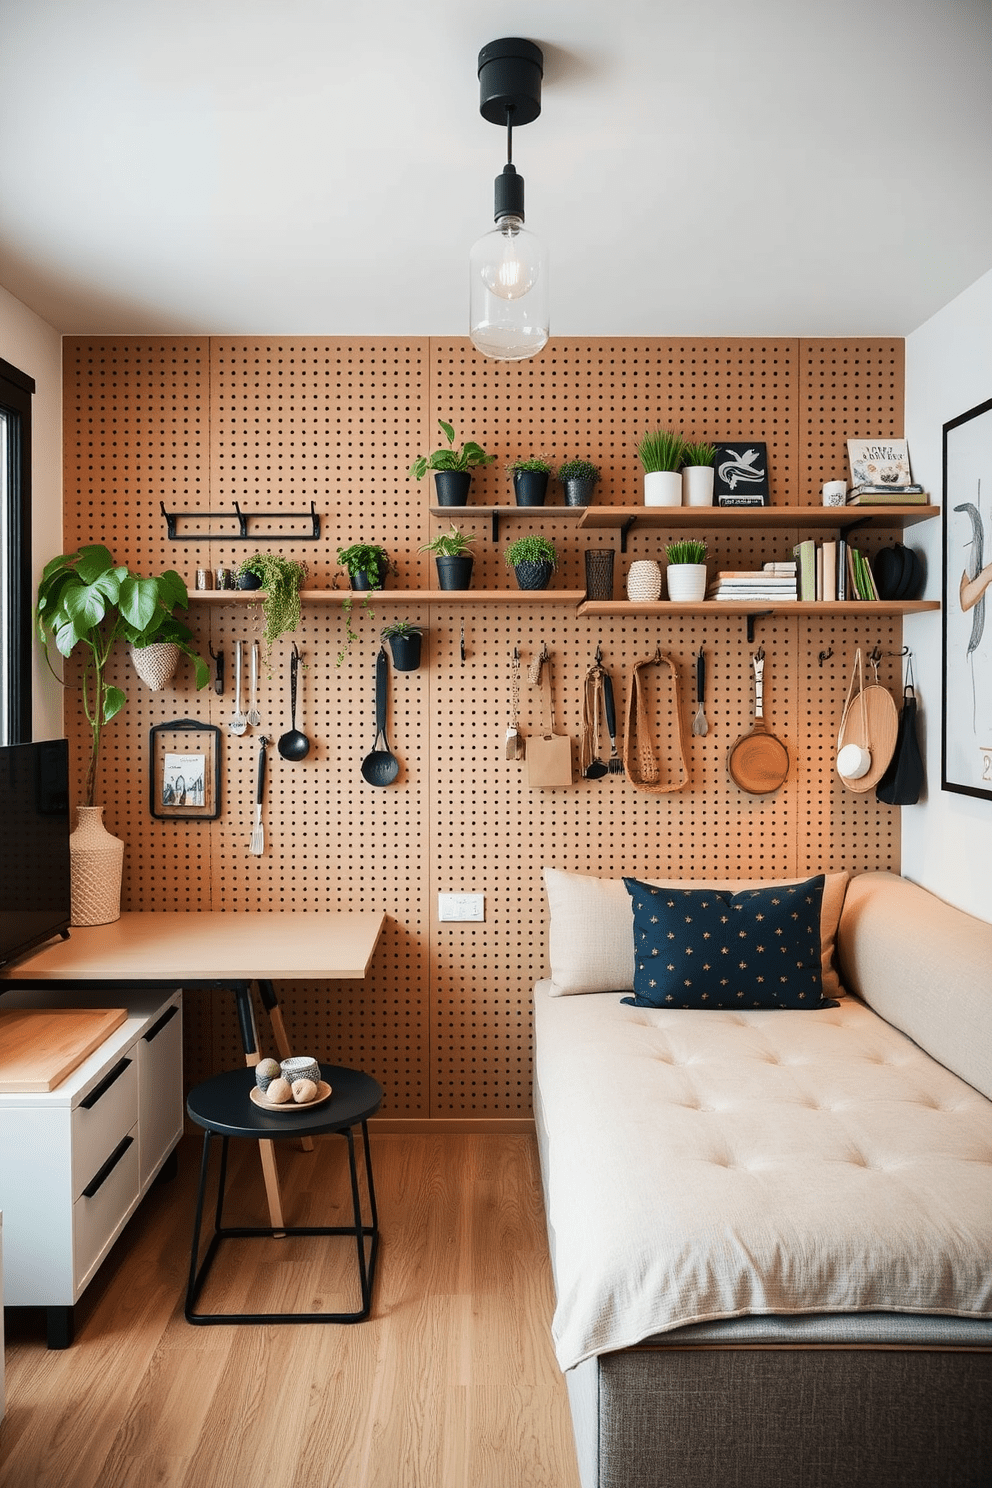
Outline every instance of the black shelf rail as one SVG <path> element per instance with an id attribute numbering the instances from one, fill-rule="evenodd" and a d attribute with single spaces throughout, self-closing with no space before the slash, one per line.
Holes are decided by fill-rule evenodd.
<path id="1" fill-rule="evenodd" d="M 160 502 L 161 513 L 166 522 L 168 539 L 175 542 L 224 539 L 231 541 L 250 541 L 254 542 L 296 540 L 318 540 L 321 530 L 320 517 L 315 510 L 315 504 L 311 500 L 309 512 L 244 512 L 236 500 L 231 512 L 167 512 L 164 502 Z M 258 520 L 279 521 L 299 521 L 310 523 L 310 531 L 290 533 L 268 533 L 249 530 L 249 524 Z M 238 533 L 223 533 L 196 531 L 177 532 L 177 524 L 181 521 L 228 521 L 237 520 Z"/>

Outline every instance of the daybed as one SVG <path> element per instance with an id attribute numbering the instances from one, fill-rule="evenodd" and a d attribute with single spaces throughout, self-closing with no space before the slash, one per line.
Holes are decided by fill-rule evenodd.
<path id="1" fill-rule="evenodd" d="M 806 883 L 715 895 L 696 886 L 600 879 L 548 869 L 550 979 L 535 987 L 536 1113 L 557 1302 L 553 1328 L 558 1358 L 567 1380 L 583 1488 L 977 1488 L 992 1481 L 992 928 L 893 874 L 829 875 Z M 720 936 L 708 916 L 726 908 L 732 934 L 741 913 L 741 943 L 754 949 L 753 918 L 785 886 L 793 921 L 816 915 L 794 1005 L 758 1007 L 730 978 L 696 974 Z M 694 947 L 670 927 L 687 918 L 702 926 L 685 1006 L 657 967 L 683 972 Z M 783 910 L 757 915 L 757 940 Z M 736 1000 L 722 1007 L 721 979 Z"/>

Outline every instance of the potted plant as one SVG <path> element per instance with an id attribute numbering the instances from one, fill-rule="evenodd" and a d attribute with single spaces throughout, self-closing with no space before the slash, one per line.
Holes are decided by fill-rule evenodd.
<path id="1" fill-rule="evenodd" d="M 515 540 L 506 547 L 504 558 L 508 567 L 513 567 L 519 588 L 523 590 L 537 590 L 546 588 L 557 565 L 557 553 L 553 543 L 546 537 L 539 535 L 530 535 Z"/>
<path id="2" fill-rule="evenodd" d="M 444 590 L 468 589 L 471 585 L 473 555 L 468 551 L 470 544 L 475 541 L 475 534 L 465 534 L 453 524 L 448 532 L 439 535 L 421 547 L 420 551 L 431 552 L 435 557 L 439 589 Z"/>
<path id="3" fill-rule="evenodd" d="M 638 443 L 637 449 L 644 471 L 644 504 L 651 506 L 676 506 L 682 504 L 682 482 L 680 472 L 687 443 L 680 433 L 663 429 L 646 433 Z"/>
<path id="4" fill-rule="evenodd" d="M 49 666 L 56 676 L 48 648 L 49 640 L 66 659 L 78 650 L 82 660 L 82 700 L 91 740 L 81 806 L 70 844 L 72 868 L 71 915 L 74 926 L 110 923 L 119 917 L 124 843 L 105 830 L 102 822 L 103 806 L 96 804 L 96 780 L 103 728 L 123 709 L 127 700 L 123 690 L 107 682 L 106 672 L 113 646 L 120 638 L 137 654 L 164 643 L 193 660 L 197 689 L 209 681 L 209 667 L 192 647 L 193 633 L 172 614 L 176 607 L 189 607 L 185 581 L 173 570 L 146 579 L 117 564 L 103 545 L 87 545 L 75 553 L 54 557 L 43 569 L 38 591 L 36 614 L 37 632 Z"/>
<path id="5" fill-rule="evenodd" d="M 683 504 L 690 506 L 709 506 L 713 505 L 715 445 L 703 442 L 685 444 L 681 476 Z"/>
<path id="6" fill-rule="evenodd" d="M 382 588 L 389 574 L 398 572 L 396 566 L 381 545 L 360 543 L 337 548 L 337 560 L 347 573 L 351 590 L 363 592 L 362 607 L 370 618 L 374 618 L 374 611 L 368 597 L 369 592 Z M 358 637 L 352 625 L 353 601 L 349 593 L 343 602 L 346 630 L 344 646 L 336 658 L 336 664 L 340 667 L 350 646 Z"/>
<path id="7" fill-rule="evenodd" d="M 392 622 L 382 628 L 381 637 L 389 642 L 395 669 L 401 671 L 414 671 L 420 666 L 423 631 L 419 626 L 405 620 Z"/>
<path id="8" fill-rule="evenodd" d="M 462 506 L 467 504 L 473 469 L 491 464 L 495 457 L 486 453 L 476 442 L 470 440 L 455 449 L 455 433 L 452 425 L 439 418 L 438 423 L 446 437 L 447 446 L 435 450 L 428 456 L 418 457 L 410 467 L 410 475 L 420 481 L 429 470 L 435 473 L 435 486 L 438 504 L 442 506 Z"/>
<path id="9" fill-rule="evenodd" d="M 553 472 L 552 464 L 542 457 L 534 457 L 514 460 L 507 468 L 513 480 L 516 503 L 520 506 L 544 506 L 549 479 Z"/>
<path id="10" fill-rule="evenodd" d="M 309 571 L 305 562 L 288 558 L 282 555 L 267 552 L 255 554 L 243 561 L 236 571 L 236 581 L 239 589 L 248 590 L 263 589 L 262 611 L 264 624 L 263 637 L 268 652 L 282 635 L 297 630 L 301 620 L 300 591 Z"/>
<path id="11" fill-rule="evenodd" d="M 595 486 L 599 478 L 599 468 L 590 461 L 582 459 L 573 459 L 560 466 L 558 472 L 558 478 L 564 487 L 566 504 L 570 506 L 585 506 L 591 503 Z"/>
<path id="12" fill-rule="evenodd" d="M 679 540 L 666 546 L 666 556 L 668 560 L 667 583 L 669 600 L 680 603 L 692 603 L 705 599 L 707 577 L 706 564 L 707 548 L 704 542 L 696 540 Z"/>

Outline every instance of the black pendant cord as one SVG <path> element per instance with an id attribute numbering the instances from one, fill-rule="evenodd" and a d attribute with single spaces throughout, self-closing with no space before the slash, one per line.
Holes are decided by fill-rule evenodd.
<path id="1" fill-rule="evenodd" d="M 512 117 L 514 110 L 514 105 L 506 105 L 506 112 L 507 144 L 507 164 L 512 164 Z"/>

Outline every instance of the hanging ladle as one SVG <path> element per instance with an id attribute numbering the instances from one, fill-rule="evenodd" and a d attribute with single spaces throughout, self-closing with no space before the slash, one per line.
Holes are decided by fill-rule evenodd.
<path id="1" fill-rule="evenodd" d="M 365 758 L 361 767 L 361 773 L 366 782 L 375 786 L 387 786 L 396 780 L 399 770 L 399 762 L 390 750 L 386 733 L 388 663 L 385 648 L 380 647 L 376 665 L 375 701 L 376 733 L 372 750 Z"/>
<path id="2" fill-rule="evenodd" d="M 278 751 L 283 758 L 292 761 L 300 761 L 308 755 L 310 748 L 310 741 L 306 735 L 296 727 L 297 681 L 300 654 L 294 641 L 291 662 L 291 729 L 282 735 L 278 741 Z"/>

